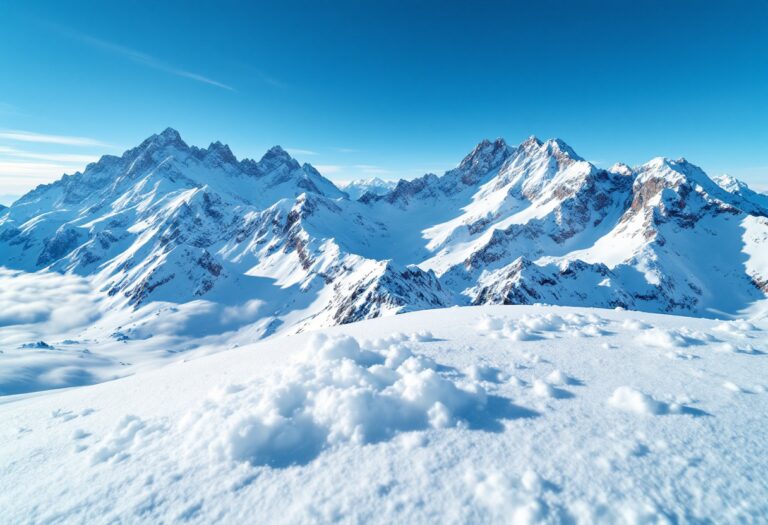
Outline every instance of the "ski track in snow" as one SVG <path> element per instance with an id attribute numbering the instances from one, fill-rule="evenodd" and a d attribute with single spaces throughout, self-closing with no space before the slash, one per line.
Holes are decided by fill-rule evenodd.
<path id="1" fill-rule="evenodd" d="M 548 307 L 484 307 L 416 312 L 262 342 L 92 386 L 0 398 L 0 507 L 8 523 L 210 522 L 342 523 L 593 523 L 760 522 L 768 518 L 768 401 L 768 344 L 765 321 L 716 321 L 621 311 Z"/>

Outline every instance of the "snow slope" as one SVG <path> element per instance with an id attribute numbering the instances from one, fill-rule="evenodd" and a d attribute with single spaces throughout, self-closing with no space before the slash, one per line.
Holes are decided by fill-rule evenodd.
<path id="1" fill-rule="evenodd" d="M 98 385 L 4 398 L 0 404 L 0 506 L 6 523 L 320 523 L 760 523 L 768 519 L 768 392 L 768 320 L 726 322 L 624 311 L 526 306 L 483 306 L 415 312 L 260 342 L 193 360 L 181 356 L 171 365 Z"/>

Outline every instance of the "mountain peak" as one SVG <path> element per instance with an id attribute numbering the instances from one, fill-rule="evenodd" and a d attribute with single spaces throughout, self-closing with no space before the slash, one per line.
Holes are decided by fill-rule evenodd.
<path id="1" fill-rule="evenodd" d="M 292 158 L 288 152 L 283 149 L 280 145 L 276 145 L 267 150 L 267 151 L 262 158 L 262 160 L 267 159 L 272 159 L 283 158 L 287 160 Z"/>
<path id="2" fill-rule="evenodd" d="M 478 169 L 478 168 L 485 169 L 498 165 L 505 160 L 509 153 L 509 148 L 503 139 L 499 138 L 492 142 L 487 139 L 482 140 L 473 150 L 470 154 L 465 157 L 459 165 L 459 169 L 465 170 Z"/>
<path id="3" fill-rule="evenodd" d="M 173 128 L 169 127 L 158 134 L 154 134 L 141 143 L 140 148 L 144 148 L 153 145 L 159 147 L 173 146 L 182 149 L 187 149 L 188 147 L 181 137 L 178 131 Z"/>
<path id="4" fill-rule="evenodd" d="M 182 140 L 180 135 L 178 131 L 172 127 L 168 127 L 157 136 L 167 140 L 180 141 Z"/>
<path id="5" fill-rule="evenodd" d="M 228 162 L 233 163 L 238 161 L 235 156 L 231 150 L 228 145 L 224 144 L 219 141 L 215 141 L 210 144 L 207 150 L 209 154 L 214 154 L 221 159 Z"/>
<path id="6" fill-rule="evenodd" d="M 542 142 L 534 135 L 531 135 L 524 141 L 520 144 L 520 147 L 526 149 L 532 147 L 538 147 L 542 146 Z"/>
<path id="7" fill-rule="evenodd" d="M 562 140 L 558 138 L 554 138 L 546 141 L 543 145 L 547 150 L 557 155 L 563 155 L 577 161 L 583 160 L 569 145 Z"/>

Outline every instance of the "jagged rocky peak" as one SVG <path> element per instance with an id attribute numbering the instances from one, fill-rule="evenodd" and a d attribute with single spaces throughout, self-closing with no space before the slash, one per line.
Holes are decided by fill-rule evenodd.
<path id="1" fill-rule="evenodd" d="M 492 142 L 486 138 L 478 144 L 469 155 L 464 158 L 459 165 L 460 170 L 468 171 L 487 170 L 501 164 L 511 152 L 510 148 L 501 137 Z"/>
<path id="2" fill-rule="evenodd" d="M 547 153 L 554 156 L 560 160 L 583 161 L 583 158 L 578 155 L 569 145 L 560 139 L 555 138 L 547 140 L 542 146 L 542 149 Z"/>
<path id="3" fill-rule="evenodd" d="M 526 151 L 537 150 L 541 147 L 543 143 L 535 136 L 531 135 L 524 141 L 519 145 L 518 149 Z"/>
<path id="4" fill-rule="evenodd" d="M 289 160 L 293 160 L 289 153 L 283 149 L 280 145 L 275 145 L 268 150 L 263 156 L 261 160 L 269 160 L 276 159 Z"/>
<path id="5" fill-rule="evenodd" d="M 262 157 L 258 164 L 263 172 L 269 172 L 283 165 L 288 166 L 291 170 L 300 168 L 299 163 L 287 152 L 281 147 L 281 146 L 277 145 L 270 148 Z"/>
<path id="6" fill-rule="evenodd" d="M 237 164 L 237 159 L 231 150 L 228 145 L 224 144 L 219 141 L 215 141 L 210 144 L 206 150 L 202 150 L 203 157 L 213 161 L 218 164 Z"/>
<path id="7" fill-rule="evenodd" d="M 555 158 L 559 163 L 565 166 L 575 162 L 584 160 L 565 142 L 557 137 L 543 142 L 536 137 L 532 135 L 518 146 L 515 151 L 517 157 L 532 158 L 537 158 L 543 156 Z"/>
<path id="8" fill-rule="evenodd" d="M 163 148 L 172 146 L 178 149 L 188 149 L 188 147 L 181 137 L 178 131 L 173 128 L 169 127 L 158 134 L 154 134 L 145 140 L 139 147 L 143 149 L 152 146 L 160 148 Z"/>

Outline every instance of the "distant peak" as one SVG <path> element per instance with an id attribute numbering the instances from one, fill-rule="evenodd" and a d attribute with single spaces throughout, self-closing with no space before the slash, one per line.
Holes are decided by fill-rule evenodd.
<path id="1" fill-rule="evenodd" d="M 487 139 L 483 139 L 464 160 L 462 164 L 475 161 L 481 158 L 494 157 L 498 155 L 499 153 L 508 149 L 506 142 L 501 137 L 492 142 Z"/>
<path id="2" fill-rule="evenodd" d="M 231 150 L 228 145 L 224 144 L 219 141 L 215 141 L 210 144 L 208 148 L 208 152 L 216 155 L 222 159 L 231 162 L 236 162 L 237 160 L 235 156 Z"/>
<path id="3" fill-rule="evenodd" d="M 170 127 L 168 127 L 160 133 L 153 135 L 144 141 L 141 146 L 146 146 L 153 145 L 161 147 L 170 146 L 175 146 L 181 149 L 185 149 L 188 147 L 181 137 L 178 131 Z"/>
<path id="4" fill-rule="evenodd" d="M 288 160 L 293 159 L 288 152 L 284 150 L 281 146 L 275 145 L 268 150 L 263 156 L 262 160 L 267 159 L 275 159 L 282 158 Z"/>
<path id="5" fill-rule="evenodd" d="M 547 140 L 543 145 L 552 153 L 564 155 L 574 160 L 583 160 L 569 145 L 562 140 L 557 138 Z"/>
<path id="6" fill-rule="evenodd" d="M 180 141 L 182 140 L 180 135 L 178 131 L 172 127 L 168 127 L 157 136 L 169 140 Z"/>
<path id="7" fill-rule="evenodd" d="M 534 135 L 531 135 L 524 141 L 520 145 L 521 148 L 526 149 L 533 147 L 538 147 L 542 146 L 542 142 Z"/>

